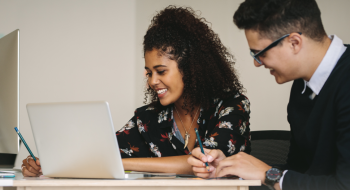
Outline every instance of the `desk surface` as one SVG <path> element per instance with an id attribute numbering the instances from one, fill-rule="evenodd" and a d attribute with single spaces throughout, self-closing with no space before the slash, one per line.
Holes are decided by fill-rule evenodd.
<path id="1" fill-rule="evenodd" d="M 89 187 L 99 187 L 105 189 L 136 189 L 140 188 L 145 189 L 150 189 L 148 188 L 158 189 L 154 187 L 158 187 L 161 189 L 181 189 L 181 190 L 188 189 L 195 189 L 199 188 L 204 189 L 213 189 L 214 186 L 216 190 L 217 189 L 248 189 L 248 186 L 260 186 L 261 184 L 260 180 L 237 180 L 239 179 L 231 180 L 226 179 L 222 180 L 212 180 L 190 179 L 184 179 L 180 178 L 172 179 L 146 179 L 126 180 L 104 179 L 57 179 L 37 177 L 23 177 L 21 173 L 17 173 L 15 178 L 7 178 L 9 179 L 0 178 L 0 190 L 2 190 L 2 186 L 6 186 L 19 187 L 16 189 L 42 189 L 45 187 L 51 189 L 55 187 L 60 188 L 67 187 L 67 189 L 79 189 Z"/>

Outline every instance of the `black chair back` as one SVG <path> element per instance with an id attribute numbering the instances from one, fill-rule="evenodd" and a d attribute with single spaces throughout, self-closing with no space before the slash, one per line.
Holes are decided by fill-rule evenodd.
<path id="1" fill-rule="evenodd" d="M 289 150 L 291 134 L 290 131 L 267 130 L 269 131 L 251 131 L 251 149 L 252 147 L 251 155 L 261 160 L 269 165 L 275 166 L 282 165 L 286 164 L 286 162 Z"/>

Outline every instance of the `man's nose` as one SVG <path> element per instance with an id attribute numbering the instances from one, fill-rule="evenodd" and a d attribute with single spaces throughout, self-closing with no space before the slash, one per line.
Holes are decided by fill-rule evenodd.
<path id="1" fill-rule="evenodd" d="M 261 60 L 262 64 L 259 64 L 254 58 L 254 65 L 257 67 L 259 67 L 263 65 L 263 62 Z"/>

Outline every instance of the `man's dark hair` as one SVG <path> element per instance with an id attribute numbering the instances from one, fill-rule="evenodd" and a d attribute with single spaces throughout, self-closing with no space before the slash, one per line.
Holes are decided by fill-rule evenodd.
<path id="1" fill-rule="evenodd" d="M 263 37 L 273 40 L 275 40 L 284 35 L 294 32 L 302 32 L 302 34 L 315 41 L 322 42 L 326 35 L 321 19 L 321 13 L 315 0 L 245 0 L 239 7 L 232 18 L 239 29 L 252 30 L 256 31 Z"/>

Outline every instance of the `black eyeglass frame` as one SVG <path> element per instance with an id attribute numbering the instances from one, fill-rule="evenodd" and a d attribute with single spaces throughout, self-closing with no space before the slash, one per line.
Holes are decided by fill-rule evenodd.
<path id="1" fill-rule="evenodd" d="M 251 50 L 250 54 L 259 64 L 262 64 L 259 58 L 259 56 L 267 51 L 272 48 L 279 44 L 279 42 L 280 42 L 285 38 L 289 36 L 291 34 L 288 34 L 284 35 L 280 38 L 273 42 L 265 48 L 257 53 L 256 54 L 252 51 Z M 296 32 L 301 35 L 303 34 L 300 32 Z"/>

